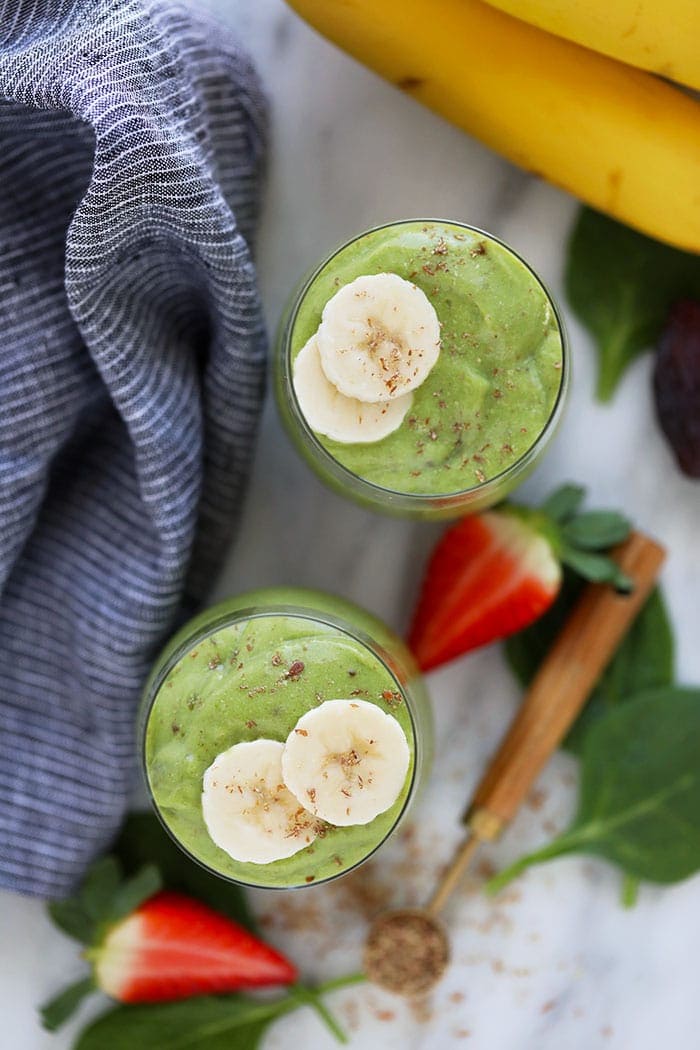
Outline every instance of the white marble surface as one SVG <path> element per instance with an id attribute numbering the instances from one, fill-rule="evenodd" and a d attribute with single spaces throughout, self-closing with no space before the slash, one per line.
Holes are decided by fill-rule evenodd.
<path id="1" fill-rule="evenodd" d="M 618 906 L 619 877 L 609 866 L 590 860 L 569 858 L 532 871 L 495 904 L 480 897 L 475 879 L 468 881 L 448 911 L 456 962 L 430 1004 L 418 1009 L 370 988 L 337 994 L 332 1004 L 351 1029 L 352 1045 L 365 1050 L 449 1050 L 460 1047 L 490 1050 L 694 1050 L 699 1046 L 697 999 L 697 945 L 700 940 L 700 879 L 668 889 L 642 888 L 638 906 L 629 913 Z M 233 25 L 258 62 L 274 105 L 272 164 L 259 255 L 260 278 L 270 327 L 274 326 L 285 297 L 303 270 L 338 241 L 376 222 L 418 215 L 450 216 L 484 226 L 513 244 L 560 295 L 564 239 L 576 208 L 570 197 L 515 169 L 397 92 L 317 37 L 277 0 L 208 0 L 211 7 Z M 496 648 L 463 659 L 429 679 L 438 725 L 437 763 L 431 784 L 412 820 L 412 838 L 400 837 L 358 880 L 292 896 L 255 896 L 270 937 L 299 961 L 311 979 L 357 969 L 367 907 L 362 891 L 377 903 L 418 903 L 459 835 L 458 819 L 472 785 L 517 703 L 518 693 Z M 216 589 L 218 596 L 265 583 L 307 584 L 333 589 L 365 604 L 401 630 L 417 584 L 416 566 L 437 533 L 434 527 L 377 518 L 326 491 L 292 452 L 268 404 L 243 528 Z M 552 451 L 522 493 L 534 500 L 564 478 L 586 482 L 596 503 L 625 506 L 638 522 L 669 545 L 671 556 L 663 578 L 677 630 L 679 677 L 685 682 L 699 682 L 700 487 L 680 478 L 651 417 L 648 358 L 632 368 L 611 408 L 592 402 L 593 354 L 587 334 L 569 317 L 576 376 L 568 416 Z M 0 894 L 0 1046 L 9 1050 L 65 1050 L 78 1026 L 50 1037 L 36 1023 L 35 1004 L 82 971 L 73 945 L 51 929 L 39 904 Z M 540 792 L 488 858 L 498 865 L 541 842 L 567 821 L 575 798 L 575 762 L 559 754 L 541 777 Z M 302 1010 L 271 1028 L 264 1050 L 280 1050 L 294 1043 L 315 1050 L 335 1045 L 315 1017 Z"/>

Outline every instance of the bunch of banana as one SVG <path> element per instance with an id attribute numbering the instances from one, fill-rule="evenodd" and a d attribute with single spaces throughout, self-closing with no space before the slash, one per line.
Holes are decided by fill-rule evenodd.
<path id="1" fill-rule="evenodd" d="M 559 0 L 486 0 L 490 5 L 545 30 L 622 61 L 700 90 L 700 5 L 697 0 L 675 0 L 666 7 L 655 0 Z"/>
<path id="2" fill-rule="evenodd" d="M 494 6 L 475 0 L 289 0 L 292 7 L 324 35 L 404 90 L 525 169 L 536 172 L 596 208 L 656 238 L 690 251 L 700 251 L 700 103 L 680 88 L 643 69 L 700 86 L 700 0 L 618 0 L 612 4 L 607 0 L 492 0 Z M 495 7 L 519 14 L 517 19 Z"/>

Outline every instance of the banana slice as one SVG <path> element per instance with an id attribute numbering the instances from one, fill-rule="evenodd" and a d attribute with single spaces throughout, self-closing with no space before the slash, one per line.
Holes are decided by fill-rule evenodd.
<path id="1" fill-rule="evenodd" d="M 400 426 L 412 403 L 413 395 L 409 393 L 385 403 L 368 403 L 344 396 L 328 380 L 321 365 L 317 336 L 313 335 L 295 358 L 293 370 L 293 384 L 301 411 L 312 430 L 336 441 L 344 443 L 371 443 L 383 439 Z"/>
<path id="2" fill-rule="evenodd" d="M 286 741 L 282 761 L 282 773 L 286 785 L 299 802 L 321 819 L 338 826 L 366 824 L 393 805 L 403 788 L 410 761 L 410 751 L 405 735 L 397 720 L 370 702 L 346 699 L 327 700 L 302 716 Z"/>
<path id="3" fill-rule="evenodd" d="M 282 778 L 281 763 L 284 745 L 280 742 L 262 738 L 254 741 L 239 743 L 218 755 L 204 773 L 202 799 L 203 818 L 212 841 L 236 861 L 264 864 L 291 856 L 306 847 L 315 839 L 318 822 L 286 787 Z"/>
<path id="4" fill-rule="evenodd" d="M 330 383 L 347 397 L 370 403 L 391 401 L 419 387 L 425 380 L 438 359 L 440 348 L 440 326 L 436 312 L 424 293 L 415 285 L 391 272 L 359 277 L 343 287 L 326 303 L 317 335 L 322 368 Z"/>

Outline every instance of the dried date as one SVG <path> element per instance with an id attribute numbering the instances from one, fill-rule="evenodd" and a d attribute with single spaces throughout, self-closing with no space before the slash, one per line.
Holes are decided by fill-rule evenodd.
<path id="1" fill-rule="evenodd" d="M 671 446 L 681 470 L 692 478 L 700 478 L 700 302 L 682 299 L 672 307 L 660 338 L 654 371 L 653 382 L 657 416 L 662 430 Z"/>

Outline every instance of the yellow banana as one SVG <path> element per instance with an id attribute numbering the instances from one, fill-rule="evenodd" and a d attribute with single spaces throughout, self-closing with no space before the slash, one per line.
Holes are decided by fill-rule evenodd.
<path id="1" fill-rule="evenodd" d="M 550 32 L 633 65 L 700 89 L 700 2 L 694 0 L 619 0 L 488 0 L 489 4 L 507 13 Z"/>
<path id="2" fill-rule="evenodd" d="M 324 35 L 397 85 L 514 162 L 547 178 L 595 207 L 659 239 L 690 251 L 700 251 L 700 105 L 681 91 L 655 77 L 533 27 L 476 0 L 289 0 L 292 6 Z"/>

